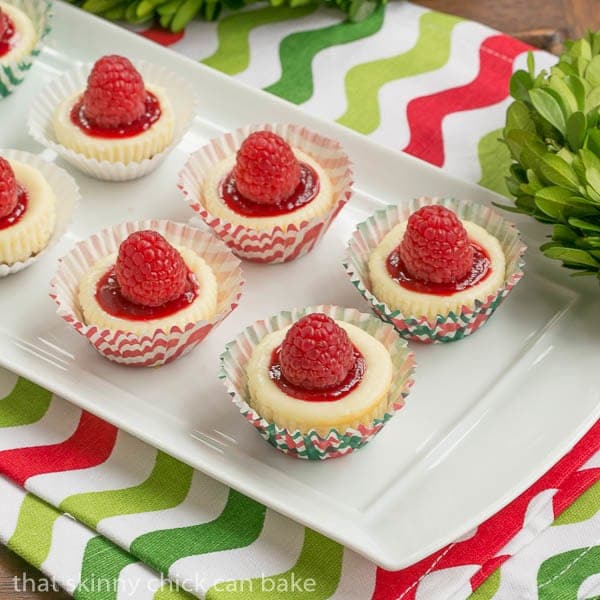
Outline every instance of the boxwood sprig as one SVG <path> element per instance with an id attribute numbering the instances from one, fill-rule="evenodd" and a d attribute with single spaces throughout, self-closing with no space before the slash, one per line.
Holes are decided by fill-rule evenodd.
<path id="1" fill-rule="evenodd" d="M 600 32 L 590 32 L 582 39 L 568 43 L 557 64 L 548 71 L 535 74 L 533 54 L 528 55 L 528 69 L 514 72 L 510 84 L 510 92 L 514 100 L 507 111 L 503 138 L 514 160 L 507 178 L 507 186 L 514 199 L 514 206 L 501 206 L 507 210 L 527 214 L 544 223 L 552 225 L 551 239 L 540 248 L 547 257 L 559 260 L 577 276 L 594 276 L 600 280 Z"/>

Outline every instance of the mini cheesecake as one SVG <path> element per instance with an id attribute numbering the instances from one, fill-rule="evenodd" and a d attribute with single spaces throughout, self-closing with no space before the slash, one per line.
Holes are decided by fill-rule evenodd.
<path id="1" fill-rule="evenodd" d="M 6 2 L 0 1 L 0 67 L 20 62 L 24 59 L 32 52 L 37 42 L 37 35 L 33 23 L 27 14 L 18 8 Z"/>
<path id="2" fill-rule="evenodd" d="M 413 214 L 439 211 L 421 229 L 407 232 L 411 227 L 411 219 L 397 224 L 383 239 L 371 254 L 368 262 L 372 293 L 393 311 L 399 310 L 405 317 L 425 317 L 433 323 L 438 315 L 445 316 L 451 313 L 459 314 L 463 306 L 473 309 L 477 300 L 483 302 L 503 286 L 506 273 L 506 260 L 499 241 L 482 227 L 467 220 L 460 221 L 453 213 L 444 207 L 432 205 L 421 209 Z M 438 239 L 435 224 L 439 218 L 450 219 L 455 230 L 448 235 L 454 236 L 447 239 Z M 417 237 L 416 244 L 423 256 L 416 258 L 423 263 L 416 266 L 410 264 L 415 255 L 404 247 L 406 237 Z M 453 277 L 453 260 L 468 261 L 466 268 L 462 268 L 460 275 Z M 468 258 L 459 257 L 457 247 L 468 253 Z M 441 265 L 437 278 L 435 265 Z"/>
<path id="3" fill-rule="evenodd" d="M 65 147 L 98 161 L 119 162 L 127 164 L 149 159 L 165 150 L 173 140 L 175 128 L 175 115 L 166 91 L 158 86 L 143 82 L 142 77 L 126 58 L 115 56 L 108 56 L 97 61 L 88 79 L 88 87 L 65 99 L 56 106 L 52 119 L 52 124 L 57 141 Z M 138 102 L 131 101 L 131 96 Z"/>
<path id="4" fill-rule="evenodd" d="M 56 200 L 53 190 L 43 175 L 35 168 L 15 160 L 7 161 L 3 160 L 3 167 L 0 171 L 0 178 L 10 168 L 16 182 L 16 190 L 17 198 L 14 206 L 7 215 L 0 212 L 0 263 L 10 265 L 25 261 L 45 249 L 54 231 L 56 220 Z M 6 182 L 0 181 L 0 187 L 4 188 Z M 9 172 L 8 177 L 12 178 Z"/>
<path id="5" fill-rule="evenodd" d="M 332 186 L 328 175 L 318 162 L 307 154 L 296 148 L 290 148 L 301 167 L 301 180 L 291 197 L 277 204 L 259 203 L 244 197 L 237 187 L 234 175 L 236 164 L 236 155 L 229 156 L 216 165 L 204 182 L 203 191 L 205 207 L 212 215 L 230 223 L 259 231 L 279 227 L 285 230 L 292 225 L 298 225 L 305 221 L 324 215 L 331 210 L 334 200 Z"/>
<path id="6" fill-rule="evenodd" d="M 326 387 L 308 388 L 287 379 L 283 355 L 285 344 L 292 343 L 289 338 L 294 335 L 294 328 L 314 316 L 309 315 L 290 327 L 268 334 L 255 348 L 247 366 L 248 389 L 250 397 L 250 405 L 266 420 L 291 431 L 299 431 L 304 434 L 314 429 L 320 436 L 327 436 L 330 430 L 342 431 L 362 425 L 369 426 L 374 420 L 382 417 L 388 408 L 390 387 L 392 382 L 393 366 L 389 352 L 381 343 L 359 327 L 345 322 L 328 319 L 345 333 L 344 337 L 353 348 L 353 356 L 348 372 L 342 373 L 342 380 Z M 316 360 L 326 362 L 330 359 L 320 355 Z M 313 331 L 320 325 L 309 324 Z"/>
<path id="7" fill-rule="evenodd" d="M 176 253 L 175 260 L 184 261 L 185 283 L 174 297 L 170 293 L 162 299 L 161 286 L 169 287 L 170 273 L 163 274 L 163 269 L 169 269 L 174 259 L 162 259 L 155 265 L 140 257 L 147 256 L 142 248 L 124 269 L 126 274 L 135 269 L 139 286 L 146 286 L 145 277 L 155 289 L 158 300 L 150 303 L 142 298 L 133 298 L 125 292 L 125 283 L 120 276 L 119 261 L 127 260 L 123 255 L 123 251 L 105 256 L 94 264 L 83 276 L 79 283 L 78 300 L 84 322 L 102 329 L 127 331 L 140 336 L 153 336 L 158 329 L 168 332 L 175 327 L 184 330 L 188 324 L 211 319 L 217 312 L 218 287 L 214 272 L 204 259 L 191 249 L 180 246 L 171 246 L 161 235 L 158 243 L 169 252 Z M 153 249 L 152 254 L 156 255 L 157 251 Z"/>

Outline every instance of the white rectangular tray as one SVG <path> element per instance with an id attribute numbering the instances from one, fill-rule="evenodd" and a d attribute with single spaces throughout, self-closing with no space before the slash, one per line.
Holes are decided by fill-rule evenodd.
<path id="1" fill-rule="evenodd" d="M 485 203 L 499 198 L 490 192 L 455 179 L 411 157 L 384 148 L 338 125 L 322 122 L 287 103 L 247 87 L 182 56 L 58 2 L 51 41 L 18 93 L 0 103 L 0 146 L 42 151 L 25 133 L 25 116 L 31 100 L 48 79 L 77 64 L 114 52 L 158 62 L 185 76 L 200 94 L 200 109 L 191 131 L 162 167 L 144 180 L 119 184 L 101 183 L 74 172 L 84 197 L 70 232 L 57 248 L 27 271 L 0 281 L 0 363 L 263 503 L 335 539 L 391 570 L 406 566 L 469 531 L 524 490 L 575 443 L 600 414 L 600 370 L 597 365 L 600 326 L 597 282 L 571 280 L 557 265 L 542 258 L 536 248 L 546 234 L 543 227 L 525 220 L 518 221 L 530 246 L 525 277 L 491 321 L 480 332 L 458 343 L 425 347 L 412 344 L 418 362 L 416 384 L 406 406 L 368 447 L 342 459 L 318 463 L 289 459 L 266 444 L 237 412 L 217 378 L 218 357 L 226 343 L 248 323 L 295 305 L 333 303 L 367 309 L 343 272 L 340 259 L 354 225 L 384 203 L 401 202 L 418 195 L 451 195 Z M 46 291 L 57 260 L 77 241 L 105 226 L 126 220 L 153 217 L 186 221 L 191 215 L 175 186 L 176 175 L 188 154 L 211 137 L 249 122 L 297 122 L 340 140 L 356 164 L 356 195 L 339 217 L 321 245 L 308 257 L 283 266 L 244 265 L 248 282 L 240 307 L 190 355 L 161 369 L 137 370 L 114 365 L 101 357 L 57 315 Z"/>

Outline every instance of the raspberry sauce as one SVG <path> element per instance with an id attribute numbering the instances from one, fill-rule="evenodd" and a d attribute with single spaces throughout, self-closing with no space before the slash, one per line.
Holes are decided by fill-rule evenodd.
<path id="1" fill-rule="evenodd" d="M 80 98 L 73 107 L 70 114 L 71 122 L 84 132 L 87 136 L 109 139 L 119 139 L 133 137 L 146 131 L 161 117 L 161 107 L 158 98 L 147 90 L 145 104 L 146 110 L 142 117 L 126 125 L 121 126 L 117 128 L 107 128 L 99 127 L 91 121 L 87 119 L 84 113 L 83 98 Z"/>
<path id="2" fill-rule="evenodd" d="M 0 57 L 5 55 L 14 47 L 15 41 L 16 35 L 15 37 L 16 30 L 13 22 L 5 12 L 4 17 L 8 23 L 8 26 L 0 38 Z"/>
<path id="3" fill-rule="evenodd" d="M 491 262 L 488 255 L 484 249 L 470 240 L 470 244 L 473 250 L 473 262 L 471 270 L 466 277 L 458 281 L 448 284 L 440 284 L 424 282 L 411 277 L 406 270 L 405 266 L 400 257 L 398 248 L 391 252 L 387 259 L 386 264 L 388 272 L 394 281 L 403 287 L 415 292 L 443 296 L 449 296 L 474 286 L 485 280 L 491 272 Z"/>
<path id="4" fill-rule="evenodd" d="M 0 218 L 0 230 L 9 228 L 19 222 L 26 212 L 28 204 L 28 198 L 26 190 L 21 186 L 17 184 L 17 204 L 10 214 Z"/>
<path id="5" fill-rule="evenodd" d="M 316 402 L 328 402 L 340 400 L 346 396 L 356 388 L 361 381 L 364 375 L 366 367 L 364 358 L 358 349 L 354 348 L 354 354 L 355 360 L 352 368 L 344 380 L 340 385 L 322 390 L 306 390 L 295 385 L 286 380 L 282 373 L 281 368 L 280 359 L 281 345 L 273 351 L 269 371 L 270 378 L 279 388 L 283 392 L 287 395 L 303 401 Z"/>
<path id="6" fill-rule="evenodd" d="M 122 294 L 115 275 L 114 267 L 111 267 L 100 279 L 97 284 L 95 297 L 102 309 L 114 317 L 137 321 L 145 321 L 163 318 L 174 314 L 186 308 L 197 298 L 199 285 L 194 274 L 189 271 L 184 293 L 175 299 L 159 306 L 146 306 L 134 303 L 126 299 Z"/>
<path id="7" fill-rule="evenodd" d="M 242 195 L 237 188 L 233 172 L 226 176 L 221 183 L 219 193 L 226 205 L 235 212 L 246 217 L 269 217 L 287 214 L 295 211 L 308 204 L 315 199 L 319 192 L 320 187 L 318 175 L 314 169 L 305 163 L 300 163 L 300 182 L 290 197 L 281 203 L 273 205 L 255 203 Z"/>

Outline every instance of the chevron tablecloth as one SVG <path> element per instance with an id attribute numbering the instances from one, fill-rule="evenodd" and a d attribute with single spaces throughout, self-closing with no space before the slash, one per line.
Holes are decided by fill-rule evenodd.
<path id="1" fill-rule="evenodd" d="M 334 542 L 262 506 L 27 381 L 0 370 L 0 540 L 78 598 L 180 600 L 197 596 L 214 600 L 231 599 L 444 600 L 448 598 L 578 600 L 600 598 L 600 422 L 574 449 L 526 492 L 472 532 L 407 569 L 388 573 Z M 527 45 L 485 26 L 402 2 L 393 2 L 358 24 L 341 22 L 339 13 L 313 7 L 252 8 L 226 17 L 217 24 L 193 23 L 183 34 L 173 35 L 152 28 L 137 32 L 230 75 L 411 154 L 457 175 L 504 193 L 503 177 L 508 163 L 507 150 L 497 141 L 508 99 L 510 73 L 526 64 Z M 550 66 L 556 59 L 542 51 L 534 53 L 539 68 Z M 17 579 L 16 591 L 32 583 Z"/>

